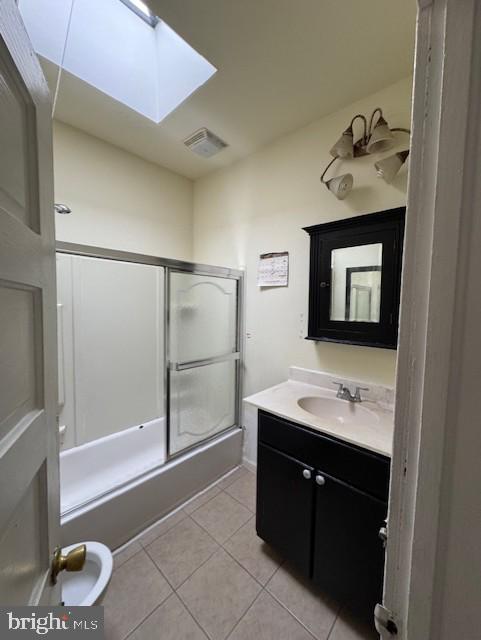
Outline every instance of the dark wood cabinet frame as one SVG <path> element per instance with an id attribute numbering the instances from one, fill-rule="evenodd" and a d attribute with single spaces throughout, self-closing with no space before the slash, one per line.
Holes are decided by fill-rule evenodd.
<path id="1" fill-rule="evenodd" d="M 405 207 L 392 209 L 304 228 L 310 237 L 309 325 L 307 339 L 395 349 L 397 344 L 405 211 Z M 382 243 L 382 263 L 380 319 L 378 323 L 343 320 L 330 320 L 331 295 L 331 252 L 336 249 L 371 244 Z M 355 267 L 354 271 L 364 269 Z"/>

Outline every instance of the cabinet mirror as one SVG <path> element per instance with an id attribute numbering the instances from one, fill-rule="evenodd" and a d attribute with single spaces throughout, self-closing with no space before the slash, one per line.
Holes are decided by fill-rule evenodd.
<path id="1" fill-rule="evenodd" d="M 305 228 L 311 238 L 309 314 L 309 339 L 341 342 L 391 348 L 396 348 L 397 336 L 405 208 L 399 208 Z"/>

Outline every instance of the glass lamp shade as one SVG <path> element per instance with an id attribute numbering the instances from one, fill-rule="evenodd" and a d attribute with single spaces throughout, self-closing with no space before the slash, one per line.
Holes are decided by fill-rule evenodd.
<path id="1" fill-rule="evenodd" d="M 329 180 L 325 183 L 330 192 L 334 194 L 337 199 L 341 200 L 345 199 L 351 190 L 353 185 L 353 176 L 350 174 L 343 174 L 343 175 L 333 178 Z"/>
<path id="2" fill-rule="evenodd" d="M 377 172 L 377 176 L 385 180 L 388 184 L 392 182 L 409 155 L 409 150 L 399 152 L 375 163 L 375 167 Z"/>
<path id="3" fill-rule="evenodd" d="M 380 116 L 373 130 L 366 148 L 368 153 L 376 153 L 383 152 L 392 148 L 394 141 L 394 137 L 385 120 L 382 116 Z"/>
<path id="4" fill-rule="evenodd" d="M 336 143 L 331 149 L 330 152 L 331 156 L 335 157 L 344 158 L 353 158 L 353 144 L 354 144 L 352 127 L 350 126 L 343 132 L 341 136 Z"/>

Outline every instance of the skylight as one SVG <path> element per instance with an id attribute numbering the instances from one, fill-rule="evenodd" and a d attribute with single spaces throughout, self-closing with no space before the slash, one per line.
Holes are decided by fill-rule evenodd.
<path id="1" fill-rule="evenodd" d="M 157 24 L 159 18 L 154 15 L 150 10 L 146 4 L 141 0 L 119 0 L 122 2 L 133 11 L 140 17 L 153 27 Z"/>
<path id="2" fill-rule="evenodd" d="M 197 52 L 164 22 L 150 12 L 143 0 L 19 0 L 19 7 L 34 47 L 38 54 L 106 94 L 158 124 L 216 72 L 216 68 Z"/>

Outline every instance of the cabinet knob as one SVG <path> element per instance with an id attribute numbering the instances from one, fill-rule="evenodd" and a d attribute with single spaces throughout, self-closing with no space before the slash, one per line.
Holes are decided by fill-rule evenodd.
<path id="1" fill-rule="evenodd" d="M 311 471 L 307 470 L 309 469 L 304 469 L 303 472 L 303 477 L 306 479 L 310 479 L 311 477 Z"/>
<path id="2" fill-rule="evenodd" d="M 321 486 L 325 485 L 325 481 L 326 483 L 324 476 L 317 474 L 315 479 L 316 483 L 320 486 Z"/>

